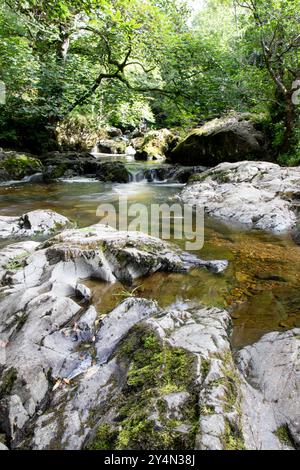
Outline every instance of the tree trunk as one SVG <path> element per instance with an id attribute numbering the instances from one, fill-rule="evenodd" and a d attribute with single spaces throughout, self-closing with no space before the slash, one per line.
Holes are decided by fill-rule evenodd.
<path id="1" fill-rule="evenodd" d="M 290 92 L 285 95 L 284 112 L 284 121 L 285 129 L 282 143 L 280 147 L 280 153 L 284 154 L 285 153 L 289 153 L 292 149 L 295 142 L 294 141 L 295 135 L 294 137 L 294 132 L 296 125 L 296 116 L 297 118 L 296 108 L 292 101 L 292 97 L 293 91 Z"/>

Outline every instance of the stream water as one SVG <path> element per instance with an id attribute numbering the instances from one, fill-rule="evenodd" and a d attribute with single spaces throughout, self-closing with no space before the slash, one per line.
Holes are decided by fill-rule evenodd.
<path id="1" fill-rule="evenodd" d="M 295 245 L 288 237 L 278 237 L 261 232 L 247 231 L 231 227 L 208 218 L 205 222 L 205 241 L 203 249 L 195 253 L 204 259 L 228 259 L 231 266 L 222 274 L 212 274 L 205 270 L 195 269 L 186 274 L 173 274 L 157 273 L 148 278 L 137 280 L 135 294 L 141 296 L 157 300 L 160 306 L 165 307 L 175 302 L 190 300 L 200 301 L 203 305 L 225 307 L 230 311 L 234 323 L 233 346 L 239 348 L 258 340 L 264 333 L 276 330 L 280 331 L 300 326 L 300 247 Z M 128 184 L 109 184 L 89 179 L 77 178 L 44 185 L 39 184 L 11 183 L 0 187 L 0 215 L 20 215 L 28 211 L 38 209 L 52 209 L 75 221 L 80 228 L 97 222 L 96 209 L 103 202 L 113 203 L 118 208 L 118 195 L 127 195 L 129 202 L 138 202 L 147 205 L 165 202 L 180 190 L 180 185 L 174 184 L 140 181 L 139 173 L 143 168 L 143 164 L 128 162 L 128 166 L 135 180 Z M 86 284 L 92 288 L 94 302 L 100 314 L 105 314 L 121 301 L 125 288 L 118 283 L 113 285 L 89 279 Z M 184 249 L 184 240 L 176 242 Z"/>

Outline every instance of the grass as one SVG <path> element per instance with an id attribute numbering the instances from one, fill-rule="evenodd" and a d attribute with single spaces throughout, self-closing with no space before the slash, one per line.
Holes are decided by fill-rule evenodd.
<path id="1" fill-rule="evenodd" d="M 291 438 L 289 432 L 288 427 L 285 425 L 281 425 L 283 426 L 278 427 L 276 431 L 274 433 L 280 441 L 283 444 L 290 447 L 294 448 L 294 446 Z"/>
<path id="2" fill-rule="evenodd" d="M 125 289 L 118 293 L 112 295 L 114 295 L 114 296 L 123 298 L 123 299 L 135 297 L 136 296 L 138 289 L 142 286 L 137 286 L 131 290 L 127 290 Z"/>
<path id="3" fill-rule="evenodd" d="M 26 252 L 24 252 L 20 254 L 11 259 L 4 267 L 5 270 L 15 270 L 19 269 L 23 267 L 23 263 L 24 259 L 29 254 Z"/>

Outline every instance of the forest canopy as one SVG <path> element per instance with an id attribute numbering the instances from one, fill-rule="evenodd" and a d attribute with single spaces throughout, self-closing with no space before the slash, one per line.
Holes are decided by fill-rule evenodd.
<path id="1" fill-rule="evenodd" d="M 0 80 L 6 84 L 6 104 L 0 106 L 0 145 L 50 148 L 55 146 L 55 130 L 60 123 L 72 120 L 96 129 L 107 124 L 132 129 L 145 119 L 152 127 L 191 128 L 206 120 L 233 111 L 263 114 L 276 155 L 300 155 L 299 108 L 295 95 L 300 74 L 300 0 L 207 0 L 196 12 L 183 0 L 33 0 L 4 0 L 0 7 Z"/>

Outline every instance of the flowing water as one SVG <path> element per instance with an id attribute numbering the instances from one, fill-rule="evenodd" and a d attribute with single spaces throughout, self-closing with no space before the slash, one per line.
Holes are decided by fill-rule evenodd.
<path id="1" fill-rule="evenodd" d="M 147 278 L 136 280 L 136 295 L 157 300 L 160 306 L 165 307 L 177 301 L 195 300 L 209 306 L 213 305 L 227 308 L 231 313 L 234 324 L 233 345 L 238 348 L 258 340 L 264 333 L 276 330 L 280 331 L 300 325 L 300 249 L 288 237 L 278 237 L 261 232 L 246 231 L 225 225 L 208 218 L 205 222 L 205 241 L 203 249 L 195 254 L 204 259 L 229 259 L 230 265 L 225 273 L 216 275 L 200 269 L 193 270 L 186 274 L 174 274 L 157 273 Z M 46 185 L 36 184 L 12 183 L 0 187 L 0 215 L 20 215 L 28 211 L 38 209 L 52 209 L 75 221 L 80 228 L 100 221 L 95 212 L 100 203 L 113 203 L 118 210 L 118 197 L 126 195 L 129 203 L 143 203 L 149 208 L 152 203 L 166 202 L 179 191 L 181 185 L 155 182 L 149 183 L 141 179 L 143 164 L 129 163 L 128 166 L 131 172 L 133 181 L 128 184 L 109 184 L 89 179 L 77 178 Z M 117 283 L 113 285 L 93 280 L 85 281 L 93 292 L 93 300 L 100 314 L 107 314 L 127 293 L 127 288 Z M 184 240 L 176 242 L 184 249 Z"/>

